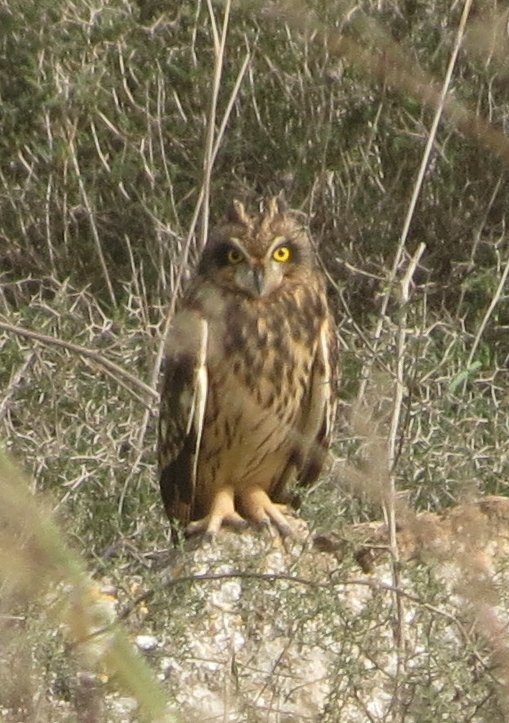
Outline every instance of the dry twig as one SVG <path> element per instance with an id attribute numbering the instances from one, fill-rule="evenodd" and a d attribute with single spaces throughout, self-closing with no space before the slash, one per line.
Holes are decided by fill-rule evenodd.
<path id="1" fill-rule="evenodd" d="M 35 341 L 48 346 L 53 346 L 61 348 L 93 361 L 101 367 L 108 375 L 127 389 L 141 402 L 151 408 L 150 402 L 141 398 L 135 393 L 131 387 L 137 388 L 145 397 L 154 399 L 158 396 L 156 391 L 141 380 L 115 363 L 95 351 L 82 346 L 37 332 L 4 322 L 0 320 L 0 328 L 9 333 Z"/>

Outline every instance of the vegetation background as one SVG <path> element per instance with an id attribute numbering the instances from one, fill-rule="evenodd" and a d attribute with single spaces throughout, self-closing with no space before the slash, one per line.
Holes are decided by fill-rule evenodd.
<path id="1" fill-rule="evenodd" d="M 330 296 L 337 313 L 343 358 L 342 410 L 335 455 L 361 457 L 362 480 L 347 469 L 330 476 L 303 500 L 301 512 L 314 528 L 327 531 L 381 516 L 381 502 L 389 500 L 372 468 L 387 468 L 390 490 L 404 491 L 410 508 L 436 511 L 483 494 L 507 495 L 509 404 L 507 377 L 509 308 L 505 283 L 509 269 L 507 233 L 509 78 L 508 8 L 499 1 L 396 0 L 216 3 L 157 0 L 0 0 L 0 433 L 4 446 L 29 474 L 34 495 L 48 499 L 71 547 L 83 557 L 92 575 L 126 591 L 143 568 L 143 585 L 157 584 L 157 573 L 147 564 L 153 551 L 168 548 L 167 530 L 154 477 L 154 430 L 157 378 L 166 318 L 199 253 L 209 221 L 219 218 L 233 196 L 251 203 L 283 189 L 292 207 L 306 215 L 330 281 Z M 41 701 L 72 700 L 71 665 L 51 624 L 39 626 L 23 613 L 19 625 L 24 632 L 3 651 L 3 711 L 8 720 L 45 720 Z M 482 672 L 467 660 L 437 655 L 437 670 L 445 673 L 436 691 L 452 699 L 457 688 L 451 665 L 467 687 L 459 720 L 504 720 L 487 653 L 479 641 Z M 371 464 L 361 456 L 372 430 L 389 445 Z M 369 431 L 357 422 L 359 406 L 369 410 Z M 417 180 L 431 132 L 432 142 L 420 186 Z M 2 610 L 11 621 L 13 599 L 9 593 Z M 42 335 L 37 342 L 22 335 L 23 329 Z M 425 720 L 416 708 L 408 719 Z M 23 674 L 12 676 L 15 659 Z M 457 46 L 462 19 L 467 23 Z"/>

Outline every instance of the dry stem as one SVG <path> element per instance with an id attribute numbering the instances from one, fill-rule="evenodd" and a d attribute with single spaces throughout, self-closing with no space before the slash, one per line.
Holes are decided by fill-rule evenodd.
<path id="1" fill-rule="evenodd" d="M 432 124 L 415 183 L 400 238 L 387 283 L 387 289 L 383 299 L 380 313 L 373 337 L 373 344 L 375 351 L 377 350 L 385 321 L 388 306 L 397 274 L 398 269 L 401 262 L 418 198 L 420 194 L 440 121 L 445 109 L 447 96 L 454 68 L 463 38 L 472 0 L 465 0 L 463 12 L 458 29 L 454 46 L 440 93 L 437 99 L 436 108 Z M 359 401 L 364 396 L 365 390 L 370 377 L 373 363 L 373 356 L 363 371 L 363 375 L 358 394 Z"/>
<path id="2" fill-rule="evenodd" d="M 157 398 L 157 393 L 154 389 L 132 374 L 110 360 L 95 351 L 82 346 L 37 332 L 4 322 L 0 320 L 0 328 L 9 333 L 39 342 L 48 346 L 55 346 L 72 352 L 80 356 L 90 359 L 99 365 L 110 377 L 123 386 L 141 402 L 151 409 L 150 402 L 145 400 L 135 393 L 131 387 L 135 387 L 147 397 L 152 399 Z"/>

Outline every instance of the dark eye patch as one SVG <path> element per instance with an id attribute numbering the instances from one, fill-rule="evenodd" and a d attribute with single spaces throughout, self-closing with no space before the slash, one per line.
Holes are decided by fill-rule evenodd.
<path id="1" fill-rule="evenodd" d="M 212 242 L 209 241 L 204 250 L 198 267 L 198 273 L 204 274 L 214 269 L 226 266 L 231 265 L 228 259 L 228 255 L 231 250 L 237 248 L 227 241 L 217 241 L 213 240 Z"/>
<path id="2" fill-rule="evenodd" d="M 231 250 L 240 254 L 236 246 L 227 242 L 225 242 L 218 245 L 214 251 L 213 256 L 215 262 L 217 266 L 223 266 L 232 265 L 229 257 Z"/>

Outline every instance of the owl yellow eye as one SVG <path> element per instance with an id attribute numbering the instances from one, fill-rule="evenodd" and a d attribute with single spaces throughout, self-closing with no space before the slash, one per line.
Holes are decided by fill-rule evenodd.
<path id="1" fill-rule="evenodd" d="M 287 246 L 280 246 L 272 253 L 272 258 L 276 261 L 282 263 L 289 261 L 291 256 L 291 249 Z"/>
<path id="2" fill-rule="evenodd" d="M 243 256 L 241 252 L 235 248 L 231 248 L 228 252 L 227 257 L 228 262 L 233 265 L 235 265 L 239 263 L 243 260 Z"/>

